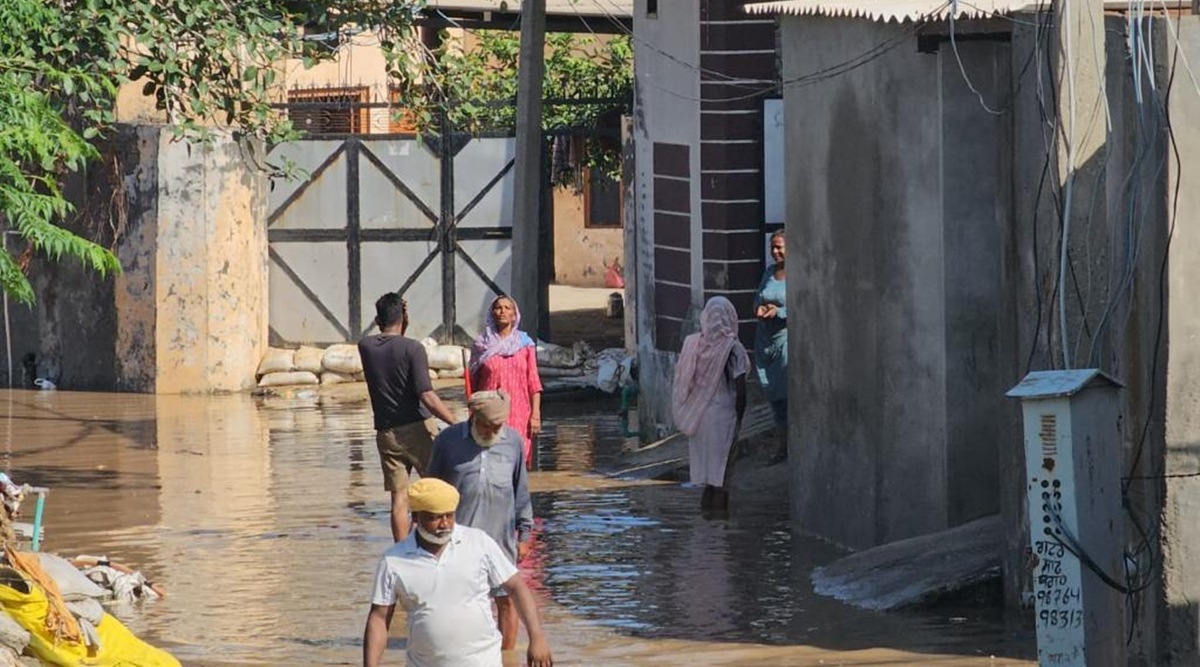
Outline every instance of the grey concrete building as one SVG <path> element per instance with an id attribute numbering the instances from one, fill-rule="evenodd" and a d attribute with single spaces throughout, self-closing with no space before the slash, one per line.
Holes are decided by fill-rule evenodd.
<path id="1" fill-rule="evenodd" d="M 1128 598 L 1131 665 L 1190 665 L 1199 662 L 1200 539 L 1189 511 L 1200 501 L 1197 411 L 1200 318 L 1189 294 L 1198 281 L 1198 243 L 1189 224 L 1200 199 L 1195 195 L 1198 91 L 1187 62 L 1200 62 L 1200 18 L 1174 13 L 1132 18 L 1117 7 L 1090 6 L 1103 39 L 1059 50 L 1050 14 L 1024 4 L 987 3 L 986 11 L 967 6 L 952 25 L 942 2 L 883 3 L 800 1 L 753 4 L 748 11 L 778 16 L 786 128 L 786 199 L 789 263 L 791 504 L 795 526 L 856 549 L 938 531 L 999 510 L 1007 524 L 1006 593 L 1013 604 L 1028 586 L 1023 468 L 1019 407 L 1003 397 L 1029 370 L 1098 367 L 1123 382 L 1121 469 L 1126 506 L 1124 547 L 1135 574 L 1117 578 L 1139 590 Z M 1070 85 L 1096 91 L 1086 104 L 1070 112 L 1062 102 Z M 1077 143 L 1074 154 L 1057 148 L 1068 135 Z"/>

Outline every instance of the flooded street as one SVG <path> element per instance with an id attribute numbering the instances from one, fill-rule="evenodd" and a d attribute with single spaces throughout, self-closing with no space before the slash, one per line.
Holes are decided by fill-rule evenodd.
<path id="1" fill-rule="evenodd" d="M 354 387 L 323 395 L 311 389 L 289 397 L 197 397 L 1 391 L 5 468 L 20 482 L 48 486 L 45 549 L 66 555 L 104 555 L 140 569 L 168 592 L 162 600 L 113 611 L 143 637 L 172 651 L 186 665 L 360 665 L 360 641 L 376 559 L 390 543 L 386 504 L 365 391 Z M 549 398 L 538 472 L 531 479 L 541 540 L 522 570 L 540 598 L 557 665 L 1026 665 L 1034 651 L 1031 629 L 1006 625 L 995 611 L 974 609 L 885 615 L 854 610 L 811 593 L 810 569 L 838 557 L 837 549 L 787 532 L 787 497 L 764 492 L 735 495 L 732 515 L 725 519 L 703 519 L 697 510 L 699 491 L 673 484 L 613 480 L 592 473 L 615 467 L 621 444 L 614 400 L 564 401 Z M 398 615 L 385 663 L 403 664 L 404 626 Z M 746 470 L 763 472 L 758 461 L 743 461 Z"/>

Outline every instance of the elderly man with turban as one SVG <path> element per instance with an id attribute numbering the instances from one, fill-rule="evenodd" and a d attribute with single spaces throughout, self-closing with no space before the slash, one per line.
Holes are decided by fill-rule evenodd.
<path id="1" fill-rule="evenodd" d="M 533 521 L 524 456 L 523 438 L 519 432 L 507 424 L 511 404 L 509 395 L 502 390 L 475 392 L 468 401 L 470 419 L 444 430 L 435 441 L 427 475 L 446 481 L 460 491 L 462 499 L 456 517 L 461 524 L 482 530 L 495 540 L 514 563 L 518 563 L 528 555 Z M 493 591 L 497 610 L 497 622 L 502 638 L 502 651 L 515 648 L 518 631 L 518 616 L 510 598 L 499 588 Z"/>
<path id="2" fill-rule="evenodd" d="M 507 555 L 485 532 L 455 523 L 455 514 L 461 494 L 444 481 L 424 477 L 408 488 L 408 501 L 417 530 L 385 552 L 377 568 L 371 608 L 367 618 L 363 643 L 363 667 L 378 667 L 386 646 L 390 625 L 396 602 L 405 610 L 408 626 L 407 663 L 410 667 L 502 667 L 500 635 L 491 620 L 490 591 L 500 586 L 509 594 L 529 632 L 528 664 L 535 667 L 552 667 L 552 656 L 542 631 L 534 598 Z"/>

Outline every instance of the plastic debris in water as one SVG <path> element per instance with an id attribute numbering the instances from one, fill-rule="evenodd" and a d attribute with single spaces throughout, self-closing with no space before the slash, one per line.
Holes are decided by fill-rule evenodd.
<path id="1" fill-rule="evenodd" d="M 57 388 L 55 383 L 49 380 L 42 378 L 38 378 L 34 380 L 34 384 L 43 390 L 54 390 Z"/>

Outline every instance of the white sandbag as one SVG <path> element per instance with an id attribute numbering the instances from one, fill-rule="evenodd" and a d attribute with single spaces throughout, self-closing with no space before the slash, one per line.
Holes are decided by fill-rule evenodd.
<path id="1" fill-rule="evenodd" d="M 429 368 L 439 370 L 462 370 L 464 366 L 463 360 L 464 354 L 464 348 L 453 345 L 439 345 L 432 351 L 428 353 L 428 358 Z"/>
<path id="2" fill-rule="evenodd" d="M 293 368 L 289 370 L 312 372 L 310 373 L 319 374 L 324 370 L 322 362 L 325 351 L 319 348 L 307 346 L 303 346 L 295 352 Z"/>
<path id="3" fill-rule="evenodd" d="M 319 379 L 316 374 L 309 372 L 294 371 L 288 372 L 271 373 L 263 376 L 258 383 L 258 387 L 272 387 L 296 385 L 314 385 L 319 384 Z"/>
<path id="4" fill-rule="evenodd" d="M 619 386 L 622 369 L 621 365 L 619 361 L 610 357 L 603 357 L 600 361 L 596 377 L 596 387 L 602 391 L 610 394 L 615 392 Z"/>
<path id="5" fill-rule="evenodd" d="M 105 597 L 108 592 L 90 580 L 77 568 L 67 560 L 59 556 L 43 552 L 36 553 L 42 567 L 56 583 L 64 600 L 78 600 Z"/>
<path id="6" fill-rule="evenodd" d="M 463 368 L 455 369 L 445 369 L 437 371 L 438 377 L 443 379 L 452 378 L 460 378 L 464 377 L 465 372 Z"/>
<path id="7" fill-rule="evenodd" d="M 433 369 L 429 369 L 428 372 L 430 380 L 435 380 L 439 378 L 439 376 L 438 371 Z"/>
<path id="8" fill-rule="evenodd" d="M 431 337 L 426 337 L 421 340 L 420 343 L 426 350 L 427 354 L 431 352 L 438 347 L 437 341 Z"/>
<path id="9" fill-rule="evenodd" d="M 329 385 L 351 383 L 356 381 L 354 376 L 349 374 L 340 373 L 332 371 L 324 371 L 320 377 L 320 385 Z"/>
<path id="10" fill-rule="evenodd" d="M 360 372 L 353 375 L 354 381 L 357 382 L 365 382 L 365 372 Z"/>
<path id="11" fill-rule="evenodd" d="M 257 375 L 261 376 L 272 373 L 295 371 L 294 362 L 295 351 L 291 350 L 273 348 L 268 348 L 257 370 Z"/>
<path id="12" fill-rule="evenodd" d="M 351 375 L 362 372 L 363 367 L 357 346 L 352 344 L 336 344 L 326 349 L 322 361 L 324 370 Z"/>

